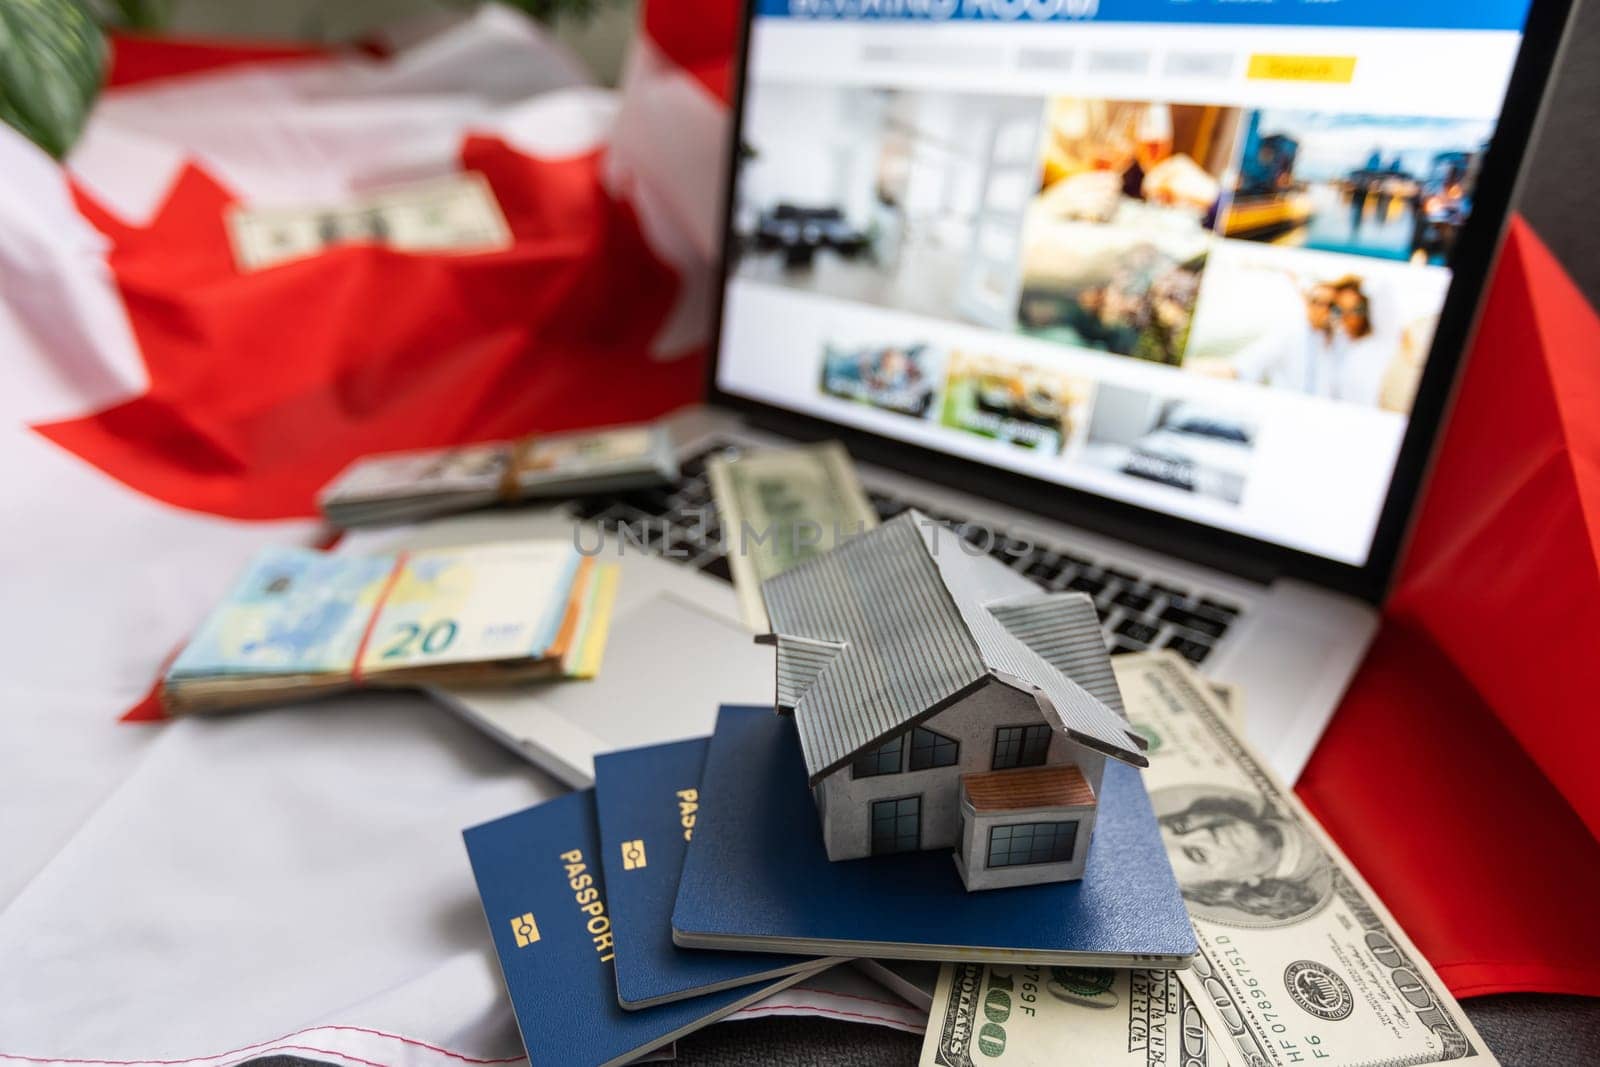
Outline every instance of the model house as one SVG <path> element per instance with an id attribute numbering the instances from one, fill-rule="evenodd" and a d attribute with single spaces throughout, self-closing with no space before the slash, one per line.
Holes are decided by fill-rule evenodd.
<path id="1" fill-rule="evenodd" d="M 1129 729 L 1092 600 L 1082 593 L 1048 593 L 927 517 L 912 510 L 762 585 L 773 632 L 762 639 L 777 649 L 777 709 L 794 717 L 831 861 L 915 850 L 952 848 L 967 890 L 1077 879 L 1083 874 L 1097 813 L 1097 798 L 1107 757 L 1144 767 L 1143 742 Z"/>

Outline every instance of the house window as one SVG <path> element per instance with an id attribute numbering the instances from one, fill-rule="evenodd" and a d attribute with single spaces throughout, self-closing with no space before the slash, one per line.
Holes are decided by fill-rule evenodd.
<path id="1" fill-rule="evenodd" d="M 958 759 L 959 743 L 954 739 L 934 731 L 917 726 L 912 732 L 909 769 L 913 771 L 955 765 Z"/>
<path id="2" fill-rule="evenodd" d="M 920 848 L 920 795 L 873 802 L 871 812 L 872 854 L 877 855 L 914 851 Z"/>
<path id="3" fill-rule="evenodd" d="M 853 778 L 860 778 L 897 773 L 901 770 L 901 763 L 904 735 L 901 734 L 875 748 L 862 753 L 855 758 L 852 764 Z"/>
<path id="4" fill-rule="evenodd" d="M 1043 724 L 1000 727 L 997 731 L 992 768 L 996 770 L 1044 765 L 1050 738 L 1050 726 Z"/>
<path id="5" fill-rule="evenodd" d="M 1071 861 L 1073 855 L 1078 825 L 1078 821 L 1063 821 L 996 826 L 990 829 L 987 866 L 993 868 Z"/>

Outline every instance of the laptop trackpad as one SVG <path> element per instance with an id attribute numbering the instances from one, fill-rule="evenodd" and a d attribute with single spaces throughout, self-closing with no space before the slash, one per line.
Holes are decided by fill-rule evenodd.
<path id="1" fill-rule="evenodd" d="M 771 648 L 755 645 L 752 634 L 723 616 L 706 611 L 669 592 L 654 593 L 613 619 L 599 673 L 595 679 L 497 692 L 461 690 L 440 694 L 447 702 L 509 741 L 519 743 L 533 761 L 572 784 L 592 780 L 592 756 L 601 752 L 680 740 L 710 734 L 719 703 L 772 705 L 776 672 Z"/>

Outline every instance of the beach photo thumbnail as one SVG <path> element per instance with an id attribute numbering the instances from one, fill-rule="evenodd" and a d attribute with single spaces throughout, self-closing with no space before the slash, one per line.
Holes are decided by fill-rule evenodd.
<path id="1" fill-rule="evenodd" d="M 1252 420 L 1209 402 L 1160 395 L 1147 390 L 1103 383 L 1098 387 L 1084 445 L 1077 460 L 1088 467 L 1156 483 L 1235 505 L 1242 499 L 1253 459 L 1257 429 Z"/>
<path id="2" fill-rule="evenodd" d="M 1409 412 L 1450 280 L 1448 271 L 1343 255 L 1323 254 L 1224 242 L 1213 250 L 1191 329 L 1185 365 L 1186 370 L 1401 413 Z"/>
<path id="3" fill-rule="evenodd" d="M 1228 237 L 1442 266 L 1448 263 L 1458 234 L 1470 214 L 1479 166 L 1494 128 L 1490 120 L 1366 115 L 1268 109 L 1248 114 L 1235 184 L 1221 230 Z"/>
<path id="4" fill-rule="evenodd" d="M 1060 455 L 1081 423 L 1094 387 L 1087 379 L 1060 370 L 990 355 L 957 351 L 951 354 L 939 419 L 944 426 L 1045 454 Z"/>

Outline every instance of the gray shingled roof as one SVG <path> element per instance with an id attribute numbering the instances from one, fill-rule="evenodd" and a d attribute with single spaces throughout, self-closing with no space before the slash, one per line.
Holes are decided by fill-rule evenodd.
<path id="1" fill-rule="evenodd" d="M 778 704 L 793 709 L 812 783 L 868 749 L 993 678 L 1034 694 L 1049 720 L 1076 741 L 1131 764 L 1146 765 L 1138 738 L 1129 732 L 1090 598 L 1078 593 L 1045 593 L 1009 568 L 964 544 L 955 534 L 912 510 L 764 583 L 763 591 L 778 650 Z"/>

